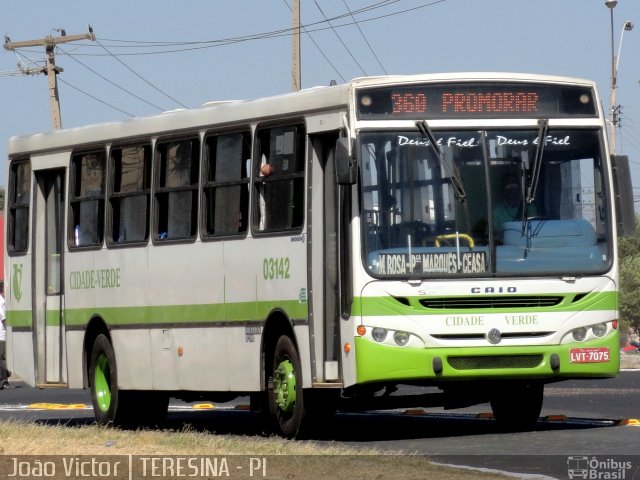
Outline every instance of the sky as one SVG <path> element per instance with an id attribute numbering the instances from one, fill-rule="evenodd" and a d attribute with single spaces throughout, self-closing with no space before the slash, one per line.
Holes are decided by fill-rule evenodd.
<path id="1" fill-rule="evenodd" d="M 97 39 L 57 45 L 55 61 L 64 71 L 58 76 L 62 123 L 65 128 L 155 114 L 168 110 L 199 106 L 209 101 L 249 99 L 291 92 L 291 0 L 138 0 L 132 1 L 23 0 L 4 3 L 0 17 L 0 32 L 15 42 L 60 35 L 61 28 L 69 35 L 86 33 L 91 23 Z M 360 76 L 450 72 L 503 71 L 560 75 L 596 80 L 605 110 L 609 111 L 612 56 L 611 11 L 602 0 L 301 0 L 301 23 L 306 26 L 301 39 L 302 88 L 345 82 Z M 45 56 L 44 47 L 28 47 L 15 52 L 0 50 L 0 158 L 6 159 L 9 137 L 52 130 L 46 75 L 16 75 L 19 60 L 26 68 L 42 68 Z M 623 106 L 617 153 L 629 155 L 636 195 L 640 199 L 640 0 L 620 0 L 613 11 L 614 54 L 619 55 L 617 103 Z M 6 185 L 6 160 L 0 170 L 0 185 Z M 625 21 L 635 22 L 635 28 L 624 33 L 619 47 Z"/>

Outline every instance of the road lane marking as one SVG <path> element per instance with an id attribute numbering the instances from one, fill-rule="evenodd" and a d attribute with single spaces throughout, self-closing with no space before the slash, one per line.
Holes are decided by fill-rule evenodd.
<path id="1" fill-rule="evenodd" d="M 559 414 L 540 417 L 538 422 L 544 424 L 569 424 L 611 426 L 631 426 L 640 427 L 640 419 L 635 418 L 623 419 L 596 419 L 569 417 Z M 460 414 L 431 412 L 420 408 L 413 409 L 361 412 L 371 414 L 401 414 L 406 416 L 427 417 L 434 419 L 440 419 L 463 420 L 468 419 L 493 420 L 494 416 L 489 411 L 475 414 L 459 413 Z M 63 410 L 68 411 L 75 410 L 92 411 L 93 407 L 80 403 L 70 404 L 50 403 L 43 402 L 24 405 L 0 405 L 0 411 L 30 411 Z M 173 412 L 219 410 L 233 410 L 250 411 L 249 405 L 244 404 L 219 406 L 212 403 L 197 403 L 191 404 L 169 405 L 168 411 Z"/>
<path id="2" fill-rule="evenodd" d="M 93 410 L 92 406 L 84 404 L 65 404 L 41 402 L 24 405 L 10 405 L 8 404 L 0 405 L 0 411 L 21 411 L 28 410 L 33 411 L 56 410 Z M 169 405 L 168 411 L 178 412 L 182 411 L 199 410 L 249 410 L 249 405 L 228 405 L 220 406 L 210 403 L 198 403 L 189 405 Z"/>
<path id="3" fill-rule="evenodd" d="M 623 419 L 619 421 L 619 425 L 628 426 L 640 426 L 640 419 L 636 419 L 635 418 L 631 419 Z"/>

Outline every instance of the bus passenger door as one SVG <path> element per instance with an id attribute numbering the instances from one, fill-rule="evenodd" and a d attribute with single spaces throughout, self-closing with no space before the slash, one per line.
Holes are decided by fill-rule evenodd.
<path id="1" fill-rule="evenodd" d="M 36 369 L 36 385 L 59 384 L 66 382 L 66 370 L 64 360 L 64 321 L 62 313 L 63 309 L 63 247 L 65 210 L 64 205 L 64 190 L 65 168 L 57 168 L 34 172 L 36 183 L 35 194 L 33 240 L 33 260 L 34 264 L 33 287 L 33 322 Z"/>
<path id="2" fill-rule="evenodd" d="M 339 285 L 340 281 L 339 264 L 338 190 L 334 165 L 335 144 L 339 134 L 335 131 L 310 136 L 313 152 L 313 164 L 311 210 L 311 246 L 310 257 L 311 273 L 308 282 L 311 287 L 311 300 L 312 321 L 310 326 L 316 362 L 313 377 L 315 385 L 340 382 L 339 353 L 340 323 L 339 298 Z"/>

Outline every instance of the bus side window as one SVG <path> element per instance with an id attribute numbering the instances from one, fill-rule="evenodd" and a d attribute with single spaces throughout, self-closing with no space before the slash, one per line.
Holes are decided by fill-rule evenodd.
<path id="1" fill-rule="evenodd" d="M 111 215 L 111 231 L 109 243 L 116 244 L 145 242 L 148 238 L 151 168 L 151 145 L 144 145 L 111 149 L 111 179 L 109 197 L 109 204 Z"/>
<path id="2" fill-rule="evenodd" d="M 106 155 L 104 151 L 100 151 L 73 155 L 71 165 L 71 179 L 70 198 L 69 247 L 93 247 L 102 245 L 103 239 L 105 179 Z"/>
<path id="3" fill-rule="evenodd" d="M 31 167 L 29 161 L 16 161 L 12 162 L 10 170 L 9 186 L 8 209 L 9 213 L 7 230 L 8 234 L 7 241 L 8 252 L 12 255 L 26 253 L 29 245 L 29 215 L 31 192 Z"/>
<path id="4" fill-rule="evenodd" d="M 249 185 L 249 165 L 246 160 L 251 157 L 251 137 L 249 132 L 210 136 L 206 141 L 206 150 L 204 196 L 204 222 L 202 236 L 206 237 L 238 235 L 246 233 L 248 222 Z"/>
<path id="5" fill-rule="evenodd" d="M 254 179 L 255 198 L 254 207 L 254 228 L 260 232 L 288 231 L 301 228 L 304 221 L 304 171 L 305 133 L 303 124 L 294 126 L 278 127 L 260 130 L 258 134 L 259 150 L 254 168 L 255 172 Z"/>
<path id="6" fill-rule="evenodd" d="M 162 143 L 157 147 L 158 159 L 156 166 L 156 172 L 157 186 L 155 198 L 156 212 L 156 228 L 154 236 L 155 240 L 191 239 L 196 237 L 199 173 L 199 161 L 200 143 L 198 138 Z"/>

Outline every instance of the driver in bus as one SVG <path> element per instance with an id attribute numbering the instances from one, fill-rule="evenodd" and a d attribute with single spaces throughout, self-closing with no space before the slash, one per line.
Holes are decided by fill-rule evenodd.
<path id="1" fill-rule="evenodd" d="M 523 198 L 522 185 L 517 175 L 513 173 L 505 173 L 501 180 L 501 188 L 502 194 L 501 199 L 494 202 L 493 217 L 493 223 L 495 236 L 500 238 L 503 232 L 504 223 L 515 221 L 522 221 L 523 213 Z M 537 216 L 537 210 L 535 204 L 529 204 L 527 211 L 527 217 Z"/>

